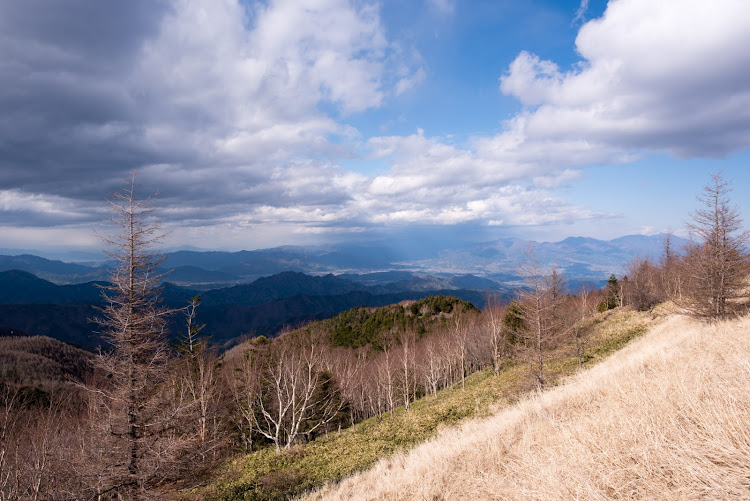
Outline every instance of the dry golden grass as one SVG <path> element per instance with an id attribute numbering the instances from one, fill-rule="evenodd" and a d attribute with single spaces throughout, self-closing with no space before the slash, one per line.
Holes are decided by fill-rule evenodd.
<path id="1" fill-rule="evenodd" d="M 349 500 L 376 499 L 536 499 L 540 500 L 611 499 L 750 499 L 750 318 L 708 326 L 675 315 L 614 356 L 547 393 L 526 400 L 482 420 L 475 420 L 459 428 L 443 430 L 437 438 L 401 455 L 379 462 L 373 469 L 312 493 L 311 499 Z"/>

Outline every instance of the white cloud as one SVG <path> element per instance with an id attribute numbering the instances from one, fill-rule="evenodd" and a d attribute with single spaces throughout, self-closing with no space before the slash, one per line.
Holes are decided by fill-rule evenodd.
<path id="1" fill-rule="evenodd" d="M 428 2 L 431 6 L 439 11 L 444 14 L 448 14 L 449 15 L 454 13 L 455 7 L 455 0 L 428 0 Z"/>
<path id="2" fill-rule="evenodd" d="M 46 225 L 51 221 L 66 222 L 91 220 L 90 207 L 83 210 L 76 201 L 52 195 L 48 195 L 27 193 L 18 189 L 0 190 L 0 210 L 6 214 L 6 220 L 13 218 L 22 218 L 28 225 Z"/>
<path id="3" fill-rule="evenodd" d="M 84 249 L 89 249 L 101 243 L 92 231 L 91 227 L 71 226 L 41 227 L 21 227 L 10 225 L 0 225 L 0 232 L 3 236 L 2 245 L 6 248 L 20 248 L 47 249 L 55 251 L 66 250 L 73 248 Z"/>
<path id="4" fill-rule="evenodd" d="M 546 175 L 534 177 L 533 180 L 533 184 L 538 187 L 548 189 L 554 188 L 567 181 L 578 179 L 582 175 L 580 170 L 566 169 L 560 172 L 557 172 Z"/>
<path id="5" fill-rule="evenodd" d="M 502 77 L 500 88 L 503 93 L 513 95 L 526 105 L 539 105 L 551 99 L 555 94 L 559 93 L 564 77 L 559 71 L 558 66 L 550 61 L 542 61 L 538 57 L 523 50 L 516 59 L 511 63 L 508 74 Z"/>
<path id="6" fill-rule="evenodd" d="M 575 24 L 583 20 L 586 13 L 588 9 L 589 4 L 589 0 L 581 0 L 579 7 L 576 12 L 575 16 L 571 24 Z"/>
<path id="7" fill-rule="evenodd" d="M 67 45 L 67 39 L 47 40 L 41 27 L 31 39 L 1 23 L 0 102 L 23 113 L 0 115 L 1 211 L 44 224 L 75 220 L 115 188 L 123 172 L 138 165 L 142 184 L 161 188 L 164 211 L 168 225 L 194 226 L 222 241 L 239 238 L 247 228 L 263 228 L 280 239 L 284 231 L 311 234 L 359 231 L 372 225 L 397 225 L 410 223 L 516 225 L 552 224 L 610 216 L 563 200 L 552 191 L 579 176 L 583 166 L 626 162 L 655 150 L 681 156 L 722 156 L 750 146 L 750 5 L 743 0 L 682 1 L 611 0 L 603 17 L 583 23 L 575 44 L 582 61 L 568 69 L 523 50 L 500 79 L 500 91 L 522 103 L 525 109 L 503 123 L 502 133 L 459 142 L 451 137 L 430 137 L 421 130 L 406 136 L 363 137 L 347 122 L 354 114 L 381 106 L 394 96 L 415 90 L 427 77 L 419 52 L 388 36 L 374 3 L 343 0 L 276 0 L 242 3 L 231 0 L 174 0 L 167 11 L 148 16 L 148 3 L 130 23 L 142 28 L 123 38 L 118 50 L 102 50 L 86 38 Z M 351 156 L 388 165 L 371 176 L 350 172 L 336 163 Z M 430 0 L 435 8 L 449 15 L 457 4 L 448 0 Z M 583 0 L 578 11 L 583 17 L 588 4 Z"/>
<path id="8" fill-rule="evenodd" d="M 575 44 L 584 61 L 569 71 L 563 72 L 553 63 L 523 51 L 511 64 L 508 73 L 501 77 L 500 89 L 532 108 L 525 118 L 524 132 L 533 141 L 585 141 L 601 150 L 610 149 L 625 153 L 636 151 L 663 151 L 686 157 L 723 155 L 746 148 L 750 143 L 750 54 L 744 47 L 750 46 L 750 4 L 740 0 L 720 0 L 713 2 L 698 0 L 655 2 L 648 0 L 620 0 L 609 4 L 603 17 L 583 24 Z"/>
<path id="9" fill-rule="evenodd" d="M 350 174 L 328 163 L 313 161 L 300 162 L 284 157 L 285 152 L 320 154 L 332 146 L 326 136 L 348 132 L 332 118 L 314 113 L 318 102 L 329 100 L 345 113 L 381 104 L 386 92 L 381 86 L 385 62 L 380 56 L 393 49 L 405 63 L 392 69 L 395 95 L 404 92 L 425 78 L 417 55 L 409 55 L 385 41 L 374 10 L 348 11 L 344 3 L 323 0 L 307 11 L 294 2 L 277 2 L 254 13 L 253 47 L 242 67 L 253 69 L 247 108 L 238 118 L 237 131 L 216 144 L 216 151 L 231 157 L 259 154 L 277 163 L 266 182 L 273 199 L 248 212 L 238 208 L 238 217 L 268 224 L 294 223 L 312 234 L 325 227 L 359 228 L 369 225 L 394 225 L 414 223 L 453 224 L 482 221 L 497 225 L 541 225 L 612 216 L 568 203 L 548 191 L 580 176 L 579 166 L 628 162 L 643 151 L 666 150 L 679 154 L 714 154 L 715 145 L 736 140 L 738 134 L 726 133 L 733 116 L 725 105 L 743 96 L 747 57 L 737 50 L 750 32 L 742 12 L 726 12 L 743 6 L 727 1 L 708 9 L 700 2 L 661 3 L 657 5 L 641 0 L 611 2 L 603 18 L 585 23 L 576 42 L 583 61 L 567 71 L 528 52 L 521 52 L 501 79 L 501 91 L 520 100 L 527 108 L 506 122 L 501 135 L 474 138 L 463 146 L 443 137 L 427 137 L 421 129 L 409 136 L 372 137 L 365 142 L 369 157 L 389 161 L 390 169 L 373 177 Z M 324 7 L 341 11 L 332 18 L 322 17 Z M 742 138 L 738 145 L 720 148 L 719 154 L 747 145 Z M 719 52 L 734 64 L 714 62 Z M 282 110 L 268 105 L 277 99 L 286 106 Z M 448 13 L 452 2 L 435 6 Z M 236 91 L 241 97 L 248 90 L 241 86 Z M 233 74 L 221 66 L 220 75 Z M 694 27 L 696 18 L 707 21 Z M 235 40 L 227 46 L 243 46 Z M 237 26 L 237 37 L 245 36 Z M 255 98 L 262 106 L 251 105 Z"/>
<path id="10" fill-rule="evenodd" d="M 381 105 L 385 91 L 381 84 L 388 46 L 376 10 L 368 5 L 357 10 L 344 0 L 308 2 L 276 0 L 266 6 L 257 3 L 249 14 L 236 2 L 224 1 L 180 0 L 171 14 L 163 20 L 159 36 L 146 45 L 135 76 L 137 85 L 149 89 L 152 143 L 184 141 L 185 131 L 192 135 L 202 151 L 226 156 L 231 162 L 249 154 L 278 162 L 303 150 L 326 149 L 329 134 L 347 134 L 347 129 L 316 109 L 320 102 L 330 102 L 345 114 Z"/>
<path id="11" fill-rule="evenodd" d="M 368 193 L 393 200 L 409 197 L 411 211 L 394 211 L 395 217 L 449 222 L 479 220 L 509 224 L 540 224 L 597 216 L 592 210 L 571 206 L 544 195 L 546 191 L 580 175 L 579 166 L 627 162 L 651 151 L 666 151 L 678 156 L 719 156 L 750 147 L 750 51 L 743 49 L 750 46 L 750 3 L 732 0 L 652 2 L 648 0 L 620 0 L 609 4 L 603 18 L 587 22 L 580 30 L 576 45 L 584 61 L 564 72 L 554 63 L 522 51 L 499 81 L 501 91 L 520 100 L 527 108 L 506 122 L 502 134 L 477 138 L 463 148 L 449 143 L 443 138 L 427 138 L 421 133 L 405 137 L 372 138 L 368 143 L 376 156 L 389 156 L 394 164 L 390 171 L 374 179 Z M 523 184 L 531 187 L 520 200 L 512 197 L 493 198 L 493 192 Z M 446 209 L 435 210 L 441 202 Z"/>
<path id="12" fill-rule="evenodd" d="M 426 77 L 426 74 L 422 68 L 418 68 L 417 71 L 412 74 L 399 79 L 397 83 L 394 91 L 395 95 L 399 95 L 410 90 L 414 88 L 423 82 Z"/>
<path id="13" fill-rule="evenodd" d="M 381 203 L 376 222 L 425 221 L 448 224 L 471 221 L 486 221 L 490 224 L 544 224 L 611 215 L 567 204 L 546 191 L 579 177 L 581 166 L 629 162 L 651 151 L 666 151 L 679 156 L 714 156 L 748 148 L 750 139 L 750 50 L 750 3 L 728 0 L 709 3 L 698 1 L 652 2 L 648 0 L 620 0 L 610 3 L 603 17 L 583 24 L 576 43 L 583 60 L 568 71 L 523 50 L 500 79 L 500 90 L 524 103 L 526 109 L 505 123 L 503 132 L 495 136 L 475 138 L 465 145 L 454 144 L 449 138 L 427 137 L 421 130 L 409 136 L 373 137 L 366 142 L 372 157 L 389 159 L 392 168 L 373 179 L 364 195 Z"/>

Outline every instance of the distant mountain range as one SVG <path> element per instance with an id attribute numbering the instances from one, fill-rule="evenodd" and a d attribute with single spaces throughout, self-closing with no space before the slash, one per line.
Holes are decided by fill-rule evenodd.
<path id="1" fill-rule="evenodd" d="M 558 267 L 569 280 L 588 281 L 599 283 L 612 273 L 621 274 L 627 263 L 637 256 L 657 259 L 662 253 L 666 235 L 661 234 L 652 236 L 638 235 L 626 236 L 607 241 L 581 237 L 571 237 L 559 242 L 531 242 L 519 239 L 504 239 L 453 250 L 441 251 L 438 256 L 416 261 L 409 264 L 425 271 L 440 270 L 444 273 L 480 275 L 505 281 L 513 280 L 518 264 L 524 260 L 530 246 L 533 246 L 536 258 L 542 265 Z M 687 240 L 672 235 L 671 242 L 673 250 L 678 251 L 687 244 Z"/>
<path id="2" fill-rule="evenodd" d="M 200 290 L 214 289 L 242 283 L 249 283 L 259 278 L 289 271 L 318 275 L 332 273 L 368 285 L 414 280 L 423 277 L 454 277 L 458 275 L 471 275 L 506 284 L 518 281 L 516 270 L 530 244 L 534 247 L 537 259 L 543 264 L 559 266 L 569 280 L 601 283 L 611 273 L 620 273 L 626 263 L 638 255 L 655 258 L 661 253 L 665 235 L 631 235 L 607 241 L 581 237 L 571 237 L 559 242 L 531 242 L 520 239 L 503 239 L 482 243 L 465 243 L 443 250 L 425 246 L 418 250 L 400 251 L 397 243 L 355 244 L 342 244 L 319 246 L 286 246 L 260 250 L 235 252 L 186 250 L 167 253 L 163 271 L 170 271 L 167 281 Z M 60 285 L 82 283 L 95 280 L 106 280 L 109 274 L 108 262 L 95 266 L 51 260 L 29 254 L 16 255 L 0 255 L 0 272 L 15 269 L 25 271 Z M 678 249 L 687 241 L 673 236 L 673 248 Z M 424 283 L 424 288 L 435 288 L 430 283 Z"/>
<path id="3" fill-rule="evenodd" d="M 96 267 L 48 259 L 30 254 L 22 254 L 18 255 L 0 255 L 0 271 L 19 270 L 24 271 L 58 284 L 68 284 L 83 283 L 98 280 L 106 280 L 110 274 L 110 270 L 106 266 Z"/>
<path id="4" fill-rule="evenodd" d="M 176 309 L 186 306 L 191 298 L 200 294 L 202 299 L 196 320 L 207 325 L 205 332 L 218 344 L 229 347 L 242 336 L 261 335 L 273 336 L 285 327 L 296 327 L 309 321 L 328 318 L 356 306 L 380 306 L 439 294 L 454 295 L 481 307 L 488 293 L 508 297 L 510 290 L 493 281 L 469 276 L 439 278 L 398 275 L 389 284 L 380 276 L 377 284 L 367 285 L 370 281 L 365 274 L 357 281 L 332 275 L 311 276 L 296 272 L 283 272 L 248 283 L 203 292 L 169 283 L 163 285 L 162 299 L 165 306 Z M 101 282 L 67 285 L 56 285 L 23 270 L 0 271 L 0 336 L 18 332 L 47 336 L 89 349 L 102 344 L 97 325 L 91 321 L 100 314 L 96 307 L 102 304 Z M 184 329 L 182 316 L 178 311 L 172 318 L 169 331 L 175 334 Z"/>
<path id="5" fill-rule="evenodd" d="M 530 242 L 517 239 L 503 239 L 487 243 L 457 246 L 449 250 L 436 249 L 426 253 L 410 252 L 407 257 L 384 246 L 353 244 L 312 247 L 282 247 L 256 251 L 222 252 L 177 251 L 166 255 L 165 271 L 170 269 L 162 296 L 166 306 L 177 309 L 185 306 L 192 297 L 200 294 L 202 298 L 197 320 L 207 325 L 206 332 L 218 343 L 229 347 L 241 335 L 274 335 L 283 327 L 295 327 L 305 322 L 327 318 L 356 306 L 381 306 L 407 299 L 418 299 L 435 294 L 450 294 L 482 307 L 487 294 L 508 296 L 523 283 L 516 270 L 529 248 Z M 0 333 L 18 330 L 34 335 L 44 335 L 87 348 L 98 346 L 102 339 L 90 319 L 96 316 L 102 300 L 100 285 L 109 277 L 110 265 L 91 266 L 47 259 L 28 254 L 0 257 Z M 625 264 L 635 256 L 656 257 L 661 253 L 664 237 L 634 235 L 607 241 L 578 237 L 552 243 L 532 243 L 539 263 L 560 267 L 571 290 L 584 281 L 602 286 L 611 272 L 620 274 Z M 171 332 L 182 330 L 182 320 L 179 314 L 173 317 Z M 673 237 L 673 248 L 684 246 L 685 240 Z"/>

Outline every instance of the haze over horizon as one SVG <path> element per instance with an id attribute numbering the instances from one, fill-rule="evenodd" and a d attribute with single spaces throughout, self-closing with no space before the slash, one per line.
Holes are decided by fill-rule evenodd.
<path id="1" fill-rule="evenodd" d="M 170 233 L 164 246 L 232 250 L 367 240 L 488 241 L 511 236 L 549 242 L 580 235 L 606 240 L 629 234 L 655 234 L 671 230 L 684 236 L 684 224 L 711 172 L 721 171 L 734 184 L 733 200 L 748 218 L 750 176 L 750 4 L 741 0 L 601 1 L 456 1 L 278 0 L 42 1 L 0 2 L 0 248 L 98 250 L 102 246 L 95 236 L 109 216 L 106 199 L 135 168 L 144 196 L 159 190 L 156 213 Z"/>

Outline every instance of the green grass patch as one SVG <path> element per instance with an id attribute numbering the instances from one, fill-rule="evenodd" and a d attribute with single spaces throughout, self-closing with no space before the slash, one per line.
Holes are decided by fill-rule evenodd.
<path id="1" fill-rule="evenodd" d="M 385 414 L 381 419 L 373 417 L 341 432 L 319 438 L 307 444 L 296 446 L 278 453 L 272 448 L 267 448 L 234 460 L 216 482 L 206 488 L 182 495 L 182 499 L 238 500 L 284 499 L 371 467 L 380 459 L 410 448 L 435 436 L 440 428 L 455 425 L 468 418 L 489 415 L 497 406 L 518 400 L 531 388 L 527 363 L 508 361 L 496 377 L 491 370 L 480 371 L 467 378 L 465 392 L 460 385 L 440 391 L 437 396 L 427 396 L 412 403 L 408 412 L 401 406 L 393 415 Z M 648 313 L 615 310 L 600 314 L 588 320 L 585 328 L 589 329 L 586 365 L 594 364 L 647 331 L 651 319 Z M 567 346 L 555 351 L 545 362 L 547 384 L 553 385 L 578 370 L 578 361 Z"/>

